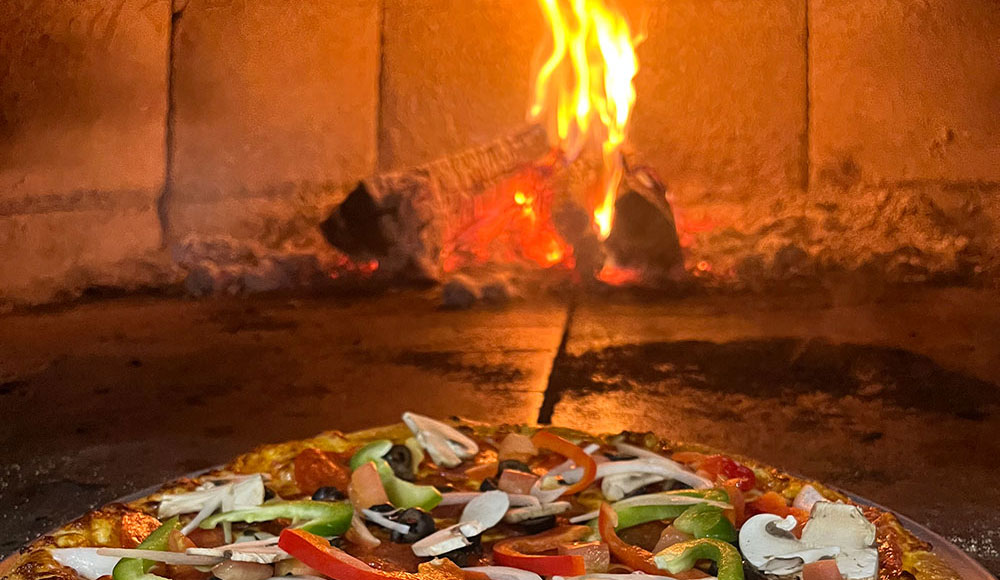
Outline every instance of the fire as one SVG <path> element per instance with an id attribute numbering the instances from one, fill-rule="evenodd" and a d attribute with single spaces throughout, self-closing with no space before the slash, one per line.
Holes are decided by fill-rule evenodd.
<path id="1" fill-rule="evenodd" d="M 635 100 L 633 81 L 638 69 L 635 45 L 628 22 L 621 11 L 609 0 L 538 0 L 551 30 L 552 51 L 538 71 L 534 88 L 534 97 L 529 116 L 531 120 L 545 123 L 555 144 L 561 148 L 568 160 L 572 161 L 587 147 L 600 145 L 604 168 L 596 198 L 593 202 L 593 224 L 601 240 L 611 233 L 617 191 L 624 174 L 622 147 L 626 139 L 630 116 Z"/>

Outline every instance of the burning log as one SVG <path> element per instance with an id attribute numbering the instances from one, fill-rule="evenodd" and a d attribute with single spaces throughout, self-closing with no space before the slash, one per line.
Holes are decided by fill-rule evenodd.
<path id="1" fill-rule="evenodd" d="M 682 271 L 683 259 L 673 214 L 666 197 L 666 187 L 646 168 L 636 168 L 626 172 L 625 193 L 618 196 L 615 205 L 615 221 L 611 233 L 604 243 L 604 248 L 614 266 L 637 272 L 643 284 L 658 285 L 672 278 L 678 270 Z"/>
<path id="2" fill-rule="evenodd" d="M 320 225 L 327 242 L 357 260 L 379 259 L 381 275 L 440 280 L 443 272 L 442 257 L 448 242 L 461 236 L 463 225 L 482 222 L 487 209 L 493 206 L 497 185 L 529 167 L 537 160 L 544 157 L 549 148 L 545 132 L 541 127 L 533 125 L 511 135 L 414 168 L 378 174 L 363 181 Z"/>

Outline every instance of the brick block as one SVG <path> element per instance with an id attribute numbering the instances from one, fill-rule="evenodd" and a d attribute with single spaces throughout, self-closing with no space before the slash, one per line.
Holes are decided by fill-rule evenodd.
<path id="1" fill-rule="evenodd" d="M 72 293 L 92 283 L 142 284 L 151 282 L 148 270 L 121 266 L 126 261 L 147 261 L 160 247 L 160 232 L 155 204 L 163 185 L 169 0 L 78 1 L 46 0 L 7 0 L 0 8 L 0 157 L 0 301 L 38 302 L 63 292 Z"/>
<path id="2" fill-rule="evenodd" d="M 649 0 L 644 10 L 648 15 L 647 39 L 639 48 L 640 69 L 636 79 L 637 97 L 631 141 L 644 160 L 654 166 L 675 189 L 710 190 L 731 200 L 752 198 L 755 189 L 796 189 L 804 182 L 806 109 L 805 0 L 731 1 L 678 0 L 665 3 Z"/>
<path id="3" fill-rule="evenodd" d="M 813 172 L 818 182 L 846 187 L 854 184 L 920 180 L 970 181 L 1000 181 L 1000 57 L 997 31 L 1000 27 L 1000 4 L 991 0 L 956 0 L 945 2 L 914 2 L 910 0 L 810 0 L 810 23 L 812 119 L 811 152 Z"/>
<path id="4" fill-rule="evenodd" d="M 213 221 L 224 232 L 231 220 L 252 221 L 253 215 L 234 215 L 225 208 L 233 200 L 256 198 L 294 199 L 299 189 L 360 179 L 374 170 L 378 77 L 379 13 L 377 0 L 309 0 L 295 1 L 189 0 L 178 20 L 174 49 L 175 135 L 175 162 L 172 169 L 173 191 L 168 205 L 172 238 L 199 228 L 198 222 Z M 187 216 L 206 213 L 193 223 Z"/>
<path id="5" fill-rule="evenodd" d="M 462 2 L 451 0 L 386 0 L 383 60 L 383 89 L 381 97 L 382 130 L 380 136 L 379 160 L 381 169 L 397 169 L 422 163 L 511 133 L 524 124 L 529 107 L 533 54 L 545 35 L 545 25 L 536 0 L 471 0 Z"/>

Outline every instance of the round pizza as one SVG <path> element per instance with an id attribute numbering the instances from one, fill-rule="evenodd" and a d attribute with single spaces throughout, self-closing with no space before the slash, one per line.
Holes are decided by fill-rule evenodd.
<path id="1" fill-rule="evenodd" d="M 264 446 L 208 473 L 172 482 L 144 498 L 97 509 L 34 542 L 0 564 L 0 575 L 6 580 L 453 580 L 642 580 L 646 576 L 727 580 L 793 578 L 804 580 L 930 580 L 959 577 L 926 544 L 901 526 L 891 513 L 856 504 L 839 492 L 761 464 L 697 445 L 667 442 L 647 432 L 596 436 L 566 429 L 444 421 L 405 412 L 402 424 L 349 434 L 329 431 L 311 439 Z"/>

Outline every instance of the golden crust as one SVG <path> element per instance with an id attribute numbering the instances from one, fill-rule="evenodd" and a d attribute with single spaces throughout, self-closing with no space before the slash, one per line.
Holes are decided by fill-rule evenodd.
<path id="1" fill-rule="evenodd" d="M 164 493 L 191 489 L 207 480 L 231 474 L 264 473 L 270 477 L 268 484 L 279 496 L 299 492 L 294 480 L 292 461 L 303 449 L 314 448 L 341 454 L 365 442 L 377 439 L 391 439 L 400 443 L 411 435 L 409 430 L 400 423 L 346 434 L 336 431 L 328 431 L 309 439 L 264 445 L 238 457 L 225 466 L 195 477 L 173 481 L 163 486 L 155 493 L 127 504 L 112 504 L 91 512 L 36 540 L 0 564 L 0 580 L 81 580 L 74 571 L 56 563 L 47 550 L 52 547 L 119 546 L 117 524 L 124 513 L 131 511 L 155 514 L 155 506 Z M 931 551 L 931 547 L 904 528 L 893 515 L 876 510 L 870 517 L 883 534 L 887 534 L 899 549 L 900 571 L 919 580 L 952 580 L 960 577 Z M 850 501 L 846 496 L 815 481 L 800 479 L 750 458 L 729 454 L 755 471 L 759 487 L 765 491 L 774 491 L 790 499 L 806 484 L 812 485 L 826 498 L 836 501 Z M 651 433 L 624 432 L 619 434 L 594 435 L 567 428 L 547 428 L 574 441 L 605 442 L 613 438 L 659 452 L 694 451 L 710 454 L 721 451 L 700 444 L 666 441 Z M 515 431 L 529 436 L 539 427 L 520 425 L 492 425 L 455 418 L 451 424 L 479 437 L 489 438 Z M 901 578 L 900 573 L 879 580 Z"/>

